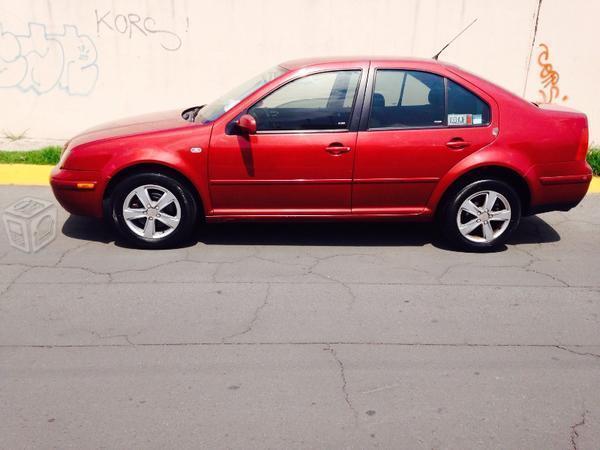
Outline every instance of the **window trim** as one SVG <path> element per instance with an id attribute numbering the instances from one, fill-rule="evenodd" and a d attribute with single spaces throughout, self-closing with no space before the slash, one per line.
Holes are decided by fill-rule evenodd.
<path id="1" fill-rule="evenodd" d="M 393 67 L 371 67 L 367 82 L 366 90 L 363 105 L 363 112 L 360 123 L 359 131 L 392 131 L 415 130 L 423 130 L 430 129 L 434 130 L 445 129 L 466 129 L 490 127 L 493 122 L 493 110 L 490 103 L 474 92 L 463 84 L 445 75 L 438 73 L 420 69 Z M 409 127 L 369 127 L 369 123 L 372 110 L 372 101 L 376 79 L 376 75 L 379 70 L 384 71 L 422 72 L 443 78 L 444 88 L 444 114 L 443 123 L 439 125 L 411 126 Z M 487 107 L 489 111 L 489 122 L 478 125 L 458 126 L 450 126 L 447 124 L 448 98 L 448 80 L 452 81 L 457 84 L 483 102 Z"/>
<path id="2" fill-rule="evenodd" d="M 360 66 L 355 68 L 341 68 L 343 69 L 330 68 L 301 75 L 288 80 L 284 83 L 275 87 L 270 91 L 266 93 L 251 105 L 246 108 L 237 116 L 233 119 L 232 123 L 238 120 L 242 115 L 246 114 L 257 104 L 270 95 L 274 93 L 288 84 L 303 78 L 323 73 L 340 72 L 359 72 L 359 78 L 356 89 L 351 108 L 351 112 L 347 127 L 343 129 L 317 129 L 295 130 L 269 130 L 257 131 L 255 135 L 282 134 L 322 133 L 344 133 L 358 130 L 358 123 L 362 114 L 362 106 L 364 98 L 366 84 L 366 80 L 364 74 L 365 70 Z"/>

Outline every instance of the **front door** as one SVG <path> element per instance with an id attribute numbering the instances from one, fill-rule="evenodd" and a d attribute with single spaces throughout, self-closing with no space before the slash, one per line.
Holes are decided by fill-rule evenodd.
<path id="1" fill-rule="evenodd" d="M 497 124 L 497 118 L 493 118 L 488 104 L 480 98 L 459 84 L 441 75 L 417 70 L 403 70 L 384 67 L 376 69 L 371 83 L 370 106 L 365 112 L 358 137 L 353 192 L 353 213 L 396 214 L 419 214 L 426 206 L 429 198 L 439 180 L 463 158 L 487 145 L 495 139 L 493 129 Z"/>
<path id="2" fill-rule="evenodd" d="M 353 169 L 357 132 L 349 129 L 362 71 L 357 69 L 314 73 L 288 82 L 257 102 L 246 111 L 257 121 L 257 133 L 249 135 L 226 131 L 232 127 L 213 131 L 210 145 L 209 164 L 210 189 L 214 215 L 284 215 L 339 214 L 350 213 Z"/>

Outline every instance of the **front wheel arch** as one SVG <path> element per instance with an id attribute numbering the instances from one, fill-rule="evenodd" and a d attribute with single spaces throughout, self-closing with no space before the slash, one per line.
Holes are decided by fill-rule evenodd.
<path id="1" fill-rule="evenodd" d="M 187 186 L 192 194 L 196 203 L 196 209 L 199 215 L 199 219 L 204 219 L 205 213 L 203 200 L 195 185 L 184 175 L 180 172 L 167 166 L 159 164 L 147 163 L 143 163 L 127 167 L 121 170 L 111 177 L 104 191 L 103 200 L 103 210 L 105 218 L 111 218 L 110 205 L 111 196 L 115 188 L 121 181 L 129 176 L 142 173 L 159 173 L 173 178 Z"/>

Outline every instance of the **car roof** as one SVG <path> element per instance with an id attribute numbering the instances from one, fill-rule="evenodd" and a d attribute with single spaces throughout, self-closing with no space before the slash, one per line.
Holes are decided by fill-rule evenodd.
<path id="1" fill-rule="evenodd" d="M 379 57 L 361 56 L 339 56 L 335 57 L 321 57 L 297 59 L 287 61 L 278 65 L 290 70 L 294 70 L 307 67 L 337 63 L 354 63 L 358 64 L 384 62 L 391 62 L 404 63 L 408 62 L 415 63 L 422 63 L 428 66 L 436 66 L 441 65 L 441 62 L 428 58 L 403 57 L 383 56 Z"/>
<path id="2" fill-rule="evenodd" d="M 466 80 L 488 95 L 493 97 L 497 101 L 503 100 L 523 104 L 530 104 L 526 100 L 500 86 L 449 62 L 436 60 L 432 58 L 398 57 L 399 56 L 339 56 L 335 57 L 321 57 L 298 59 L 288 61 L 278 64 L 282 67 L 289 70 L 295 70 L 310 67 L 325 67 L 328 69 L 335 69 L 335 64 L 351 64 L 362 65 L 370 63 L 376 67 L 379 63 L 384 63 L 401 66 L 406 63 L 418 68 L 415 70 L 431 70 L 435 72 L 443 67 L 447 71 L 453 73 L 459 77 Z"/>

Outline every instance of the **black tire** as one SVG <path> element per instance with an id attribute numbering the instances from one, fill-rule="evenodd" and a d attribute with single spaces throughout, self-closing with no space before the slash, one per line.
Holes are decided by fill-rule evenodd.
<path id="1" fill-rule="evenodd" d="M 127 177 L 116 186 L 110 198 L 110 208 L 113 225 L 119 234 L 125 241 L 133 246 L 141 248 L 166 248 L 175 246 L 184 242 L 190 238 L 197 223 L 197 207 L 196 202 L 189 188 L 182 182 L 161 173 L 139 173 Z M 178 223 L 172 230 L 161 221 L 160 216 L 154 219 L 155 226 L 159 234 L 169 232 L 164 236 L 149 238 L 136 234 L 127 223 L 123 215 L 123 206 L 126 199 L 134 189 L 148 185 L 157 186 L 159 189 L 150 188 L 147 192 L 154 200 L 158 199 L 162 189 L 172 193 L 176 200 L 167 208 L 175 208 L 178 201 L 178 212 L 180 216 Z M 143 227 L 148 218 L 143 218 L 134 220 L 135 225 Z M 140 208 L 137 196 L 129 200 L 130 205 Z M 161 226 L 164 230 L 160 231 Z"/>
<path id="2" fill-rule="evenodd" d="M 503 246 L 517 227 L 520 221 L 522 208 L 520 198 L 515 189 L 504 181 L 493 179 L 488 179 L 470 182 L 451 191 L 445 200 L 439 218 L 439 224 L 442 234 L 451 245 L 460 250 L 480 252 L 491 251 Z M 495 204 L 497 209 L 506 200 L 510 207 L 510 220 L 504 230 L 500 231 L 503 226 L 494 221 L 485 222 L 495 227 L 494 234 L 501 233 L 488 242 L 476 242 L 472 240 L 478 238 L 477 233 L 481 232 L 481 238 L 485 241 L 483 224 L 473 231 L 474 236 L 470 236 L 470 239 L 463 235 L 459 229 L 458 220 L 467 221 L 471 219 L 469 212 L 461 211 L 462 217 L 458 218 L 459 210 L 465 201 L 480 192 L 493 191 L 505 197 Z M 478 201 L 478 197 L 474 197 L 473 202 Z M 477 215 L 472 217 L 478 219 Z"/>

